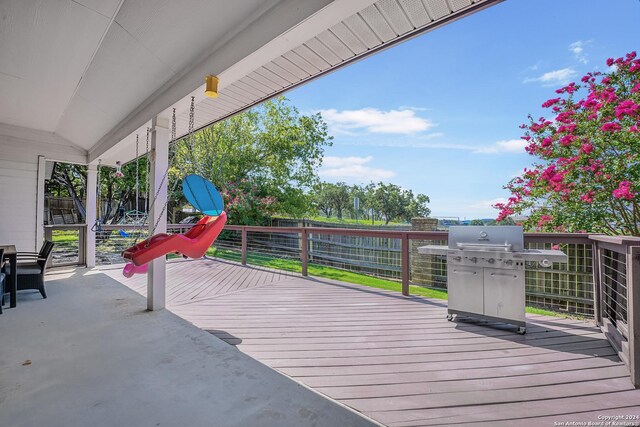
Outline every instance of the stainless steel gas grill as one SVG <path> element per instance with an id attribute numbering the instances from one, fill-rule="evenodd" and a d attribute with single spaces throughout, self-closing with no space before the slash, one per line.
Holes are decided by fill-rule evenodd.
<path id="1" fill-rule="evenodd" d="M 448 288 L 448 319 L 453 321 L 453 316 L 467 316 L 517 325 L 519 334 L 526 333 L 525 308 L 525 261 L 537 262 L 544 267 L 549 267 L 555 262 L 567 263 L 567 256 L 559 250 L 524 249 L 523 229 L 519 226 L 454 226 L 449 229 L 448 246 L 429 245 L 417 248 L 420 254 L 431 255 L 445 255 L 447 260 Z"/>

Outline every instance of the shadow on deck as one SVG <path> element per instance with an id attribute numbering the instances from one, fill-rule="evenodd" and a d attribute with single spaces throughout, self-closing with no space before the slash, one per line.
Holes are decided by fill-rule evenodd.
<path id="1" fill-rule="evenodd" d="M 406 297 L 394 292 L 258 268 L 246 267 L 224 260 L 206 260 L 170 262 L 167 269 L 168 308 L 180 317 L 213 334 L 263 363 L 328 396 L 389 426 L 456 425 L 552 425 L 559 421 L 599 422 L 602 415 L 640 415 L 640 391 L 631 387 L 628 371 L 597 327 L 584 321 L 532 315 L 527 316 L 527 335 L 516 335 L 511 328 L 495 324 L 446 320 L 446 302 L 418 297 Z M 146 275 L 125 280 L 116 269 L 103 271 L 143 295 L 146 289 Z"/>

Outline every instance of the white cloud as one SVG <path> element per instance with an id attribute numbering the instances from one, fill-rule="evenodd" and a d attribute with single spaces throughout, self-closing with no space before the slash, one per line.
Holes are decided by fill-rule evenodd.
<path id="1" fill-rule="evenodd" d="M 396 175 L 393 171 L 384 169 L 371 167 L 367 165 L 373 160 L 373 156 L 361 157 L 342 157 L 328 156 L 323 158 L 323 165 L 319 172 L 322 177 L 332 179 L 343 179 L 349 181 L 366 182 L 370 181 L 385 180 L 391 178 Z"/>
<path id="2" fill-rule="evenodd" d="M 573 53 L 574 56 L 577 61 L 583 64 L 587 64 L 588 62 L 587 56 L 585 52 L 585 47 L 591 42 L 587 41 L 583 41 L 579 40 L 569 45 L 569 51 Z"/>
<path id="3" fill-rule="evenodd" d="M 572 68 L 569 67 L 560 69 L 547 72 L 538 77 L 532 78 L 531 77 L 525 78 L 524 83 L 536 82 L 540 83 L 544 86 L 550 86 L 565 85 L 572 81 L 577 75 L 577 72 Z"/>
<path id="4" fill-rule="evenodd" d="M 504 140 L 498 141 L 492 145 L 476 148 L 474 151 L 478 153 L 485 153 L 489 154 L 500 153 L 524 153 L 524 150 L 528 143 L 527 141 L 520 139 L 512 139 L 510 140 Z"/>
<path id="5" fill-rule="evenodd" d="M 428 130 L 436 125 L 430 120 L 417 116 L 415 109 L 408 109 L 383 111 L 373 108 L 365 108 L 358 110 L 347 110 L 339 111 L 335 109 L 321 110 L 320 112 L 333 133 L 341 133 L 354 134 L 348 131 L 357 130 L 372 133 L 395 134 L 414 134 Z"/>
<path id="6" fill-rule="evenodd" d="M 467 211 L 477 213 L 480 212 L 484 213 L 491 212 L 498 212 L 492 207 L 498 203 L 507 203 L 508 199 L 500 197 L 502 198 L 497 198 L 489 200 L 481 200 L 467 206 Z"/>
<path id="7" fill-rule="evenodd" d="M 524 150 L 528 143 L 521 139 L 501 140 L 489 145 L 482 146 L 461 144 L 446 142 L 431 142 L 430 140 L 434 138 L 444 136 L 440 133 L 434 133 L 418 138 L 414 138 L 409 140 L 357 141 L 342 142 L 341 145 L 366 146 L 406 148 L 429 149 L 458 150 L 469 151 L 477 153 L 490 154 L 496 154 L 513 153 L 517 154 L 524 153 Z"/>

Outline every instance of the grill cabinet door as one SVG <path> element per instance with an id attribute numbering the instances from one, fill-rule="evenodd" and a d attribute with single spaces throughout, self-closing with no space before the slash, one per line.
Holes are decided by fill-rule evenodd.
<path id="1" fill-rule="evenodd" d="M 448 264 L 448 305 L 449 309 L 478 314 L 483 314 L 483 276 L 481 267 L 474 267 Z"/>
<path id="2" fill-rule="evenodd" d="M 484 268 L 484 315 L 505 319 L 525 322 L 525 295 L 524 270 L 519 270 Z"/>

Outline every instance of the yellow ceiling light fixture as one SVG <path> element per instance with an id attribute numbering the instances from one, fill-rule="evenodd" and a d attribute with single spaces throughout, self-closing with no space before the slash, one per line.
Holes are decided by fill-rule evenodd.
<path id="1" fill-rule="evenodd" d="M 218 87 L 219 79 L 217 76 L 209 75 L 205 77 L 206 86 L 205 93 L 206 96 L 212 98 L 216 98 L 219 96 L 218 93 Z"/>

